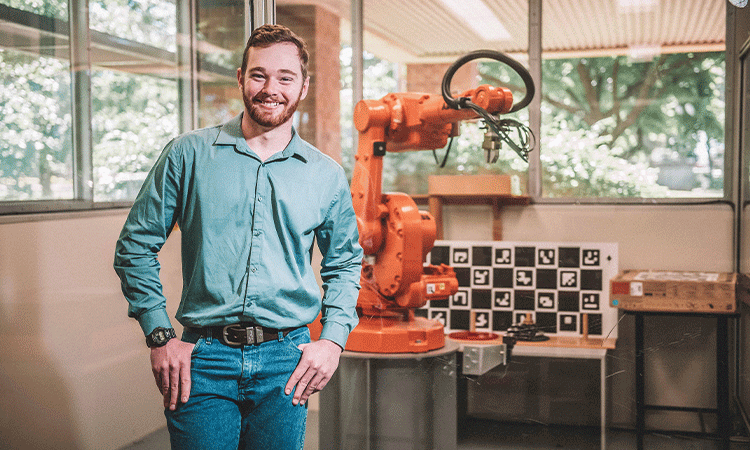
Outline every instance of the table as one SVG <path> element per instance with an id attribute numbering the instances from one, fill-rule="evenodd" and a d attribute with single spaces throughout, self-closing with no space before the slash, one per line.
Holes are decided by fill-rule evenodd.
<path id="1" fill-rule="evenodd" d="M 637 450 L 643 450 L 643 437 L 646 431 L 645 422 L 645 411 L 650 410 L 675 411 L 694 412 L 699 414 L 712 413 L 717 415 L 717 430 L 715 434 L 701 432 L 695 433 L 679 432 L 685 434 L 704 435 L 708 434 L 718 437 L 721 443 L 721 448 L 725 450 L 730 449 L 730 442 L 731 420 L 729 406 L 729 380 L 728 321 L 737 314 L 722 314 L 678 312 L 635 311 L 623 310 L 627 314 L 633 315 L 635 319 L 635 341 L 636 419 Z M 653 405 L 645 404 L 645 364 L 644 341 L 644 320 L 646 316 L 683 316 L 716 318 L 717 324 L 716 373 L 717 393 L 717 408 L 699 408 Z M 665 430 L 649 430 L 653 431 L 667 431 Z"/>
<path id="2" fill-rule="evenodd" d="M 615 348 L 616 339 L 610 338 L 560 337 L 552 335 L 548 341 L 534 342 L 519 341 L 513 348 L 511 355 L 511 359 L 516 356 L 579 359 L 598 359 L 600 363 L 600 385 L 601 389 L 600 404 L 600 417 L 601 449 L 606 450 L 606 428 L 607 424 L 606 413 L 607 409 L 606 398 L 606 382 L 607 378 L 606 363 L 606 357 L 607 351 Z M 466 345 L 477 345 L 476 341 L 457 341 L 460 346 L 459 350 L 461 353 Z M 503 342 L 501 337 L 496 341 L 484 341 L 484 345 L 490 345 Z"/>

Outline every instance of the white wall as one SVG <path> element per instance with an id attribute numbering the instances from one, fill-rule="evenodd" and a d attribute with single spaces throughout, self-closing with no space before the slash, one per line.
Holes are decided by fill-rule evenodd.
<path id="1" fill-rule="evenodd" d="M 707 270 L 732 272 L 733 268 L 733 217 L 731 207 L 723 204 L 706 205 L 555 205 L 505 206 L 502 216 L 503 239 L 510 241 L 619 242 L 619 259 L 621 269 L 645 269 L 698 270 L 699 265 Z M 444 209 L 444 231 L 446 239 L 461 240 L 492 240 L 492 213 L 489 207 L 446 205 Z"/>
<path id="2" fill-rule="evenodd" d="M 125 211 L 88 215 L 44 216 L 46 220 L 0 224 L 0 382 L 0 448 L 17 449 L 117 449 L 164 425 L 159 396 L 150 371 L 148 351 L 138 324 L 126 316 L 127 303 L 120 292 L 119 281 L 112 267 L 115 242 L 125 218 Z M 179 268 L 179 235 L 167 244 L 160 257 L 163 266 L 162 275 L 168 298 L 178 300 L 181 283 Z M 176 309 L 176 302 L 169 301 L 172 314 Z"/>

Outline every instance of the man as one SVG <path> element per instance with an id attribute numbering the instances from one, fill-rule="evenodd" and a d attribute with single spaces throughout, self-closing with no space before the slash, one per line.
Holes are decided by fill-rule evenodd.
<path id="1" fill-rule="evenodd" d="M 164 398 L 165 413 L 173 449 L 301 449 L 304 441 L 307 398 L 324 387 L 334 372 L 348 335 L 358 321 L 355 309 L 362 255 L 349 189 L 342 167 L 299 138 L 292 124 L 293 113 L 308 91 L 308 53 L 304 42 L 286 27 L 267 25 L 256 29 L 249 39 L 237 77 L 245 106 L 244 113 L 223 125 L 187 133 L 169 143 L 148 176 L 128 216 L 116 248 L 115 266 L 129 305 L 129 315 L 137 319 L 147 337 L 155 380 Z M 176 318 L 185 328 L 181 339 L 174 339 L 159 279 L 157 254 L 176 223 L 182 234 L 183 293 Z M 322 254 L 321 275 L 324 291 L 323 300 L 310 262 L 315 240 Z M 311 344 L 307 327 L 323 308 L 321 339 Z"/>

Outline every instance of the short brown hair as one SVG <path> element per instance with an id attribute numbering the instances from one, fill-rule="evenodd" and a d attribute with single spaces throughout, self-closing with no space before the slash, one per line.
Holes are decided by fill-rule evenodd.
<path id="1" fill-rule="evenodd" d="M 252 47 L 259 47 L 263 48 L 268 47 L 274 44 L 287 42 L 292 43 L 297 46 L 301 65 L 303 80 L 307 78 L 308 74 L 308 70 L 309 54 L 307 46 L 304 40 L 288 28 L 282 25 L 276 25 L 266 24 L 255 29 L 248 40 L 244 51 L 241 69 L 244 75 L 247 67 L 248 57 L 248 50 Z"/>

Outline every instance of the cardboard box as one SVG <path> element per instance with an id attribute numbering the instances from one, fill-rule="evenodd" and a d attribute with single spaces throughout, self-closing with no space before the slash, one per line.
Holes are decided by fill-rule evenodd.
<path id="1" fill-rule="evenodd" d="M 746 299 L 748 292 L 747 276 L 737 273 L 703 272 L 655 271 L 629 270 L 622 272 L 616 277 L 610 280 L 610 302 L 613 307 L 634 311 L 710 313 L 736 313 L 739 299 Z"/>

